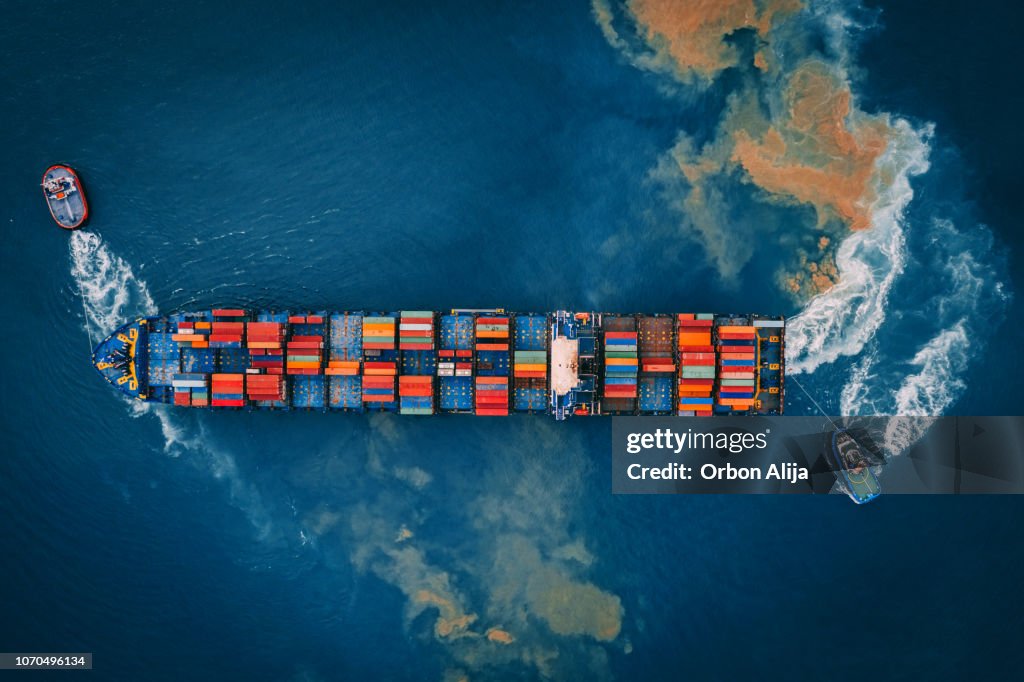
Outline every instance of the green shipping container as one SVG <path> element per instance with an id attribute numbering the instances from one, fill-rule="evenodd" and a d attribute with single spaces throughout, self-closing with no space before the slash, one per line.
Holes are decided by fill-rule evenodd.
<path id="1" fill-rule="evenodd" d="M 395 318 L 391 317 L 363 317 L 363 323 L 384 324 L 391 323 L 392 325 L 395 321 Z"/>
<path id="2" fill-rule="evenodd" d="M 720 383 L 724 386 L 749 386 L 753 387 L 755 385 L 755 381 L 752 379 L 722 379 Z"/>
<path id="3" fill-rule="evenodd" d="M 428 344 L 432 342 L 431 337 L 412 337 L 405 336 L 401 337 L 401 343 L 407 343 Z"/>
<path id="4" fill-rule="evenodd" d="M 400 408 L 400 414 L 407 415 L 432 415 L 433 413 L 432 408 L 420 407 L 412 408 L 406 407 L 404 408 Z"/>
<path id="5" fill-rule="evenodd" d="M 431 318 L 435 315 L 433 311 L 401 311 L 400 316 L 404 318 Z"/>
<path id="6" fill-rule="evenodd" d="M 713 378 L 716 376 L 714 367 L 708 366 L 684 366 L 681 371 L 681 376 L 684 378 L 703 378 L 701 379 Z"/>

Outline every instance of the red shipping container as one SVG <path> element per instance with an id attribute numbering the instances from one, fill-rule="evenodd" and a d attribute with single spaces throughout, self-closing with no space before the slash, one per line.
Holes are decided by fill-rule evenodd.
<path id="1" fill-rule="evenodd" d="M 212 406 L 237 407 L 243 407 L 247 402 L 243 399 L 222 399 L 214 398 L 210 401 Z"/>
<path id="2" fill-rule="evenodd" d="M 510 319 L 506 317 L 479 317 L 475 319 L 477 324 L 500 325 L 507 325 Z"/>
<path id="3" fill-rule="evenodd" d="M 177 325 L 179 330 L 184 329 L 194 329 L 194 322 L 179 322 Z"/>
<path id="4" fill-rule="evenodd" d="M 680 346 L 679 350 L 683 352 L 688 352 L 713 353 L 715 349 L 714 346 L 697 346 L 689 345 L 687 346 Z"/>
<path id="5" fill-rule="evenodd" d="M 243 336 L 239 335 L 229 334 L 214 333 L 209 336 L 209 341 L 216 342 L 241 342 Z"/>
<path id="6" fill-rule="evenodd" d="M 212 316 L 244 316 L 246 313 L 246 311 L 242 309 L 212 309 Z"/>
<path id="7" fill-rule="evenodd" d="M 621 339 L 631 339 L 635 340 L 638 336 L 637 332 L 619 332 L 609 331 L 605 333 L 606 338 Z"/>
<path id="8" fill-rule="evenodd" d="M 408 386 L 404 387 L 401 387 L 399 393 L 401 396 L 416 397 L 430 397 L 433 393 L 430 387 Z"/>
<path id="9" fill-rule="evenodd" d="M 305 316 L 288 316 L 288 322 L 292 324 L 300 324 L 305 323 L 306 319 Z"/>
<path id="10" fill-rule="evenodd" d="M 433 324 L 434 320 L 430 317 L 416 317 L 412 318 L 408 317 L 401 317 L 400 320 L 400 324 Z"/>
<path id="11" fill-rule="evenodd" d="M 267 374 L 274 375 L 279 375 L 283 374 L 283 366 L 278 365 L 280 366 L 268 367 L 266 369 Z"/>
<path id="12" fill-rule="evenodd" d="M 429 343 L 401 343 L 401 350 L 431 350 L 433 346 Z"/>
<path id="13" fill-rule="evenodd" d="M 440 357 L 454 357 L 455 351 L 453 350 L 439 350 L 438 353 Z"/>
<path id="14" fill-rule="evenodd" d="M 546 378 L 546 372 L 542 371 L 534 371 L 516 370 L 514 376 L 518 378 Z"/>
<path id="15" fill-rule="evenodd" d="M 680 319 L 678 323 L 680 327 L 691 328 L 698 327 L 711 327 L 713 324 L 713 320 Z"/>
<path id="16" fill-rule="evenodd" d="M 367 342 L 363 344 L 364 349 L 378 350 L 394 349 L 394 343 Z"/>
<path id="17" fill-rule="evenodd" d="M 306 322 L 314 324 L 320 324 L 324 322 L 324 318 L 321 316 L 308 316 Z"/>
<path id="18" fill-rule="evenodd" d="M 477 408 L 474 414 L 481 416 L 508 416 L 508 409 L 481 408 Z"/>
<path id="19" fill-rule="evenodd" d="M 465 350 L 461 349 L 456 351 L 456 357 L 472 357 L 472 350 Z"/>
<path id="20" fill-rule="evenodd" d="M 174 392 L 174 404 L 177 406 L 189 406 L 191 401 L 189 393 L 184 393 Z"/>
<path id="21" fill-rule="evenodd" d="M 695 359 L 685 359 L 685 358 L 681 360 L 681 365 L 685 367 L 690 366 L 714 366 L 715 364 L 714 359 L 701 360 Z"/>
<path id="22" fill-rule="evenodd" d="M 692 379 L 687 378 L 683 379 L 680 379 L 679 383 L 681 386 L 700 387 L 704 386 L 711 387 L 714 383 L 714 379 Z"/>

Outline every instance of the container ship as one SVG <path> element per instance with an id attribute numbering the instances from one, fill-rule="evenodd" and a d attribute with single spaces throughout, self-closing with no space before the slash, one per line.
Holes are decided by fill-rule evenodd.
<path id="1" fill-rule="evenodd" d="M 572 416 L 611 415 L 671 415 L 690 416 L 782 414 L 784 403 L 784 319 L 780 317 L 699 313 L 631 315 L 594 312 L 513 313 L 500 309 L 458 309 L 445 313 L 430 311 L 364 312 L 294 312 L 217 309 L 138 319 L 120 327 L 95 348 L 92 362 L 103 377 L 131 399 L 199 408 L 384 412 L 417 415 L 457 413 L 496 417 L 513 413 L 549 414 L 559 421 Z"/>

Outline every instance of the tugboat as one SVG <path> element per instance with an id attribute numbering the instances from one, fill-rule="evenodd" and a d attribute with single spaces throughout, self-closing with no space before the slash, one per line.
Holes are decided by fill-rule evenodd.
<path id="1" fill-rule="evenodd" d="M 878 497 L 881 491 L 878 480 L 871 468 L 871 458 L 848 430 L 840 430 L 832 433 L 832 455 L 837 475 L 849 497 L 858 504 L 864 504 Z"/>
<path id="2" fill-rule="evenodd" d="M 57 224 L 64 229 L 72 230 L 81 226 L 88 217 L 88 204 L 82 188 L 82 184 L 74 170 L 67 166 L 58 164 L 47 169 L 42 180 L 42 185 L 50 213 Z"/>

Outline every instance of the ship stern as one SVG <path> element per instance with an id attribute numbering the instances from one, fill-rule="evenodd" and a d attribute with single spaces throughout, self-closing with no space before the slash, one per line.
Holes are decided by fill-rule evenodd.
<path id="1" fill-rule="evenodd" d="M 97 345 L 92 354 L 93 365 L 103 378 L 118 390 L 130 398 L 140 400 L 147 400 L 146 363 L 146 342 L 148 323 L 147 319 L 140 319 L 121 326 Z"/>

